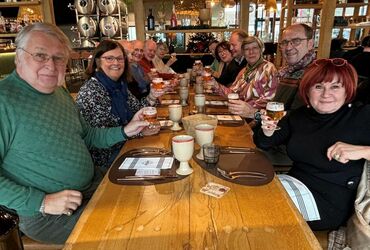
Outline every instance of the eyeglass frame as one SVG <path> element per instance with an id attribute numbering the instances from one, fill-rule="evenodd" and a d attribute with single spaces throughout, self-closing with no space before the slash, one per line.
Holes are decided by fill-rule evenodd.
<path id="1" fill-rule="evenodd" d="M 101 56 L 100 58 L 104 59 L 105 60 L 109 63 L 114 63 L 114 61 L 117 61 L 119 63 L 123 63 L 125 62 L 125 58 L 123 57 L 106 56 Z"/>
<path id="2" fill-rule="evenodd" d="M 311 40 L 311 38 L 294 38 L 290 40 L 281 40 L 283 41 L 279 42 L 279 46 L 281 49 L 285 49 L 290 43 L 292 47 L 296 47 L 300 45 L 301 44 L 303 40 Z"/>
<path id="3" fill-rule="evenodd" d="M 26 50 L 22 47 L 20 47 L 16 49 L 18 49 L 23 51 L 30 55 L 32 55 L 31 56 L 35 62 L 46 64 L 50 59 L 52 59 L 54 64 L 60 66 L 66 66 L 68 59 L 67 57 L 61 56 L 51 56 L 45 53 L 42 53 L 38 52 L 32 53 Z M 38 59 L 35 58 L 40 58 Z M 37 57 L 38 56 L 40 57 Z"/>

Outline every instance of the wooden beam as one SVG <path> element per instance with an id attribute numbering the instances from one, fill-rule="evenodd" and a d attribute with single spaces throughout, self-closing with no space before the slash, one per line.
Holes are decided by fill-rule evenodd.
<path id="1" fill-rule="evenodd" d="M 249 27 L 249 14 L 250 0 L 241 0 L 240 9 L 240 28 L 244 30 L 248 33 Z"/>
<path id="2" fill-rule="evenodd" d="M 143 0 L 134 0 L 133 3 L 135 18 L 136 37 L 136 39 L 144 41 L 145 39 L 145 24 L 144 7 Z"/>
<path id="3" fill-rule="evenodd" d="M 330 54 L 330 50 L 332 37 L 331 38 L 334 21 L 334 18 L 336 6 L 336 0 L 325 0 L 323 3 L 321 14 L 320 34 L 319 41 L 319 46 L 317 56 L 317 58 L 328 58 Z"/>

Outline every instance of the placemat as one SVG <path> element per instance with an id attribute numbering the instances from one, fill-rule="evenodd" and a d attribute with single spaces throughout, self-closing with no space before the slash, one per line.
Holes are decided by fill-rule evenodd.
<path id="1" fill-rule="evenodd" d="M 171 182 L 179 180 L 184 178 L 187 176 L 181 176 L 176 174 L 176 170 L 179 166 L 179 163 L 175 158 L 171 169 L 161 169 L 161 173 L 160 176 L 166 177 L 162 179 L 158 179 L 132 180 L 124 180 L 122 179 L 128 176 L 135 176 L 135 169 L 125 169 L 123 170 L 119 168 L 123 161 L 128 157 L 138 157 L 142 158 L 155 157 L 162 157 L 171 156 L 172 158 L 172 153 L 166 149 L 146 147 L 147 148 L 134 149 L 129 151 L 125 153 L 121 156 L 115 161 L 110 169 L 108 177 L 111 182 L 115 184 L 122 185 L 151 185 Z"/>
<path id="2" fill-rule="evenodd" d="M 250 152 L 242 153 L 221 153 L 218 163 L 213 165 L 208 166 L 205 162 L 196 158 L 196 154 L 200 151 L 198 149 L 193 156 L 193 159 L 205 170 L 215 176 L 224 180 L 234 183 L 250 186 L 257 186 L 266 184 L 272 181 L 275 173 L 272 165 L 270 161 L 264 154 L 264 153 L 257 149 L 250 149 L 249 148 Z M 267 177 L 262 179 L 258 178 L 237 178 L 233 180 L 226 178 L 217 171 L 217 167 L 227 172 L 234 172 L 245 171 L 264 173 Z"/>

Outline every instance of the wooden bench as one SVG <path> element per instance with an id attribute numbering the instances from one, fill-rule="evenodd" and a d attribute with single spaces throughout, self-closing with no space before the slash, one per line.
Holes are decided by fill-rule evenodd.
<path id="1" fill-rule="evenodd" d="M 64 245 L 55 244 L 51 244 L 43 243 L 33 240 L 26 236 L 22 236 L 22 240 L 24 248 L 24 250 L 58 250 L 63 249 Z"/>

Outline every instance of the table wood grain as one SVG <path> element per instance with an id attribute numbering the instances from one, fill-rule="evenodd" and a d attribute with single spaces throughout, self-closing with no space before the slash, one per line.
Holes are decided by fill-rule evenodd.
<path id="1" fill-rule="evenodd" d="M 259 249 L 263 250 L 290 249 L 321 249 L 321 246 L 276 177 L 269 184 L 261 186 L 245 186 L 231 183 L 214 176 L 202 169 L 195 161 L 191 159 L 190 163 L 194 170 L 193 174 L 181 180 L 169 183 L 149 186 L 131 186 L 117 185 L 110 182 L 106 175 L 90 201 L 65 245 L 65 249 L 215 249 Z M 255 147 L 252 141 L 252 131 L 247 125 L 236 127 L 217 126 L 216 130 L 215 143 L 234 146 Z M 169 130 L 164 130 L 158 135 L 131 140 L 126 143 L 121 153 L 135 148 L 146 147 L 158 147 L 170 149 L 172 136 L 186 132 L 173 132 Z M 200 189 L 209 182 L 215 182 L 230 187 L 230 191 L 220 199 L 214 198 L 200 193 Z M 165 106 L 160 112 L 165 115 Z"/>

